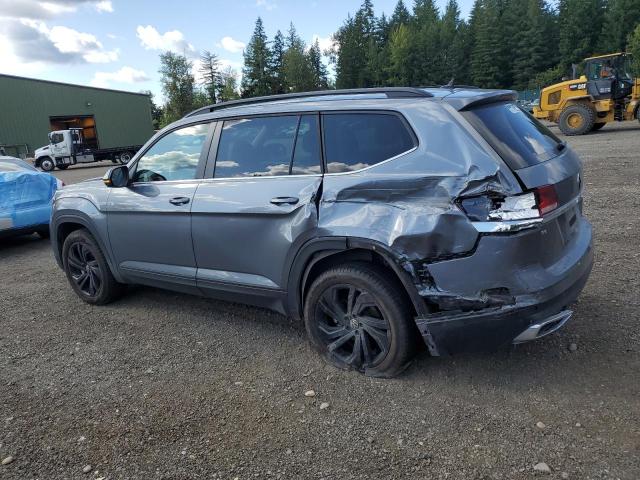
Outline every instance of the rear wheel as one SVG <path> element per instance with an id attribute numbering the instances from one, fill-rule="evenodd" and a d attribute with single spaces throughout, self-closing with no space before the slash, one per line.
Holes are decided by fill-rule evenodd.
<path id="1" fill-rule="evenodd" d="M 411 310 L 400 287 L 389 278 L 388 272 L 374 265 L 363 263 L 353 263 L 331 269 L 321 274 L 312 284 L 306 298 L 304 312 L 306 330 L 311 344 L 328 362 L 342 369 L 354 369 L 374 377 L 392 377 L 405 370 L 413 357 L 416 344 L 415 329 L 411 316 Z"/>
<path id="2" fill-rule="evenodd" d="M 111 302 L 120 296 L 124 286 L 116 282 L 111 272 L 103 254 L 92 235 L 87 230 L 81 229 L 72 232 L 64 241 L 62 255 L 64 269 L 69 282 L 76 293 L 82 300 L 90 304 L 103 305 Z"/>
<path id="3" fill-rule="evenodd" d="M 571 105 L 563 110 L 559 119 L 559 128 L 564 134 L 569 136 L 576 135 L 582 135 L 589 132 L 593 129 L 595 122 L 595 113 L 592 107 L 582 104 L 574 104 L 576 105 Z"/>
<path id="4" fill-rule="evenodd" d="M 129 152 L 124 152 L 120 155 L 119 160 L 119 162 L 122 164 L 126 164 L 131 160 L 132 156 L 133 155 Z"/>
<path id="5" fill-rule="evenodd" d="M 54 162 L 53 161 L 50 157 L 45 157 L 41 159 L 40 164 L 40 168 L 44 171 L 45 171 L 49 172 L 54 170 L 55 166 Z"/>

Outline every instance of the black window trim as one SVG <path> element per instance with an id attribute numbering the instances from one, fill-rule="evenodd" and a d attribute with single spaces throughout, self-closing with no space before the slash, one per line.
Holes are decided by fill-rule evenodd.
<path id="1" fill-rule="evenodd" d="M 130 178 L 133 178 L 133 173 L 137 170 L 137 166 L 139 162 L 153 146 L 170 134 L 178 130 L 202 124 L 208 124 L 209 126 L 200 154 L 196 171 L 195 177 L 191 179 L 150 181 L 144 182 L 140 181 L 136 182 L 131 182 L 131 185 L 160 184 L 169 184 L 179 182 L 183 182 L 198 181 L 202 180 L 205 170 L 207 157 L 210 149 L 213 136 L 219 122 L 217 119 L 207 119 L 178 125 L 164 132 L 145 148 L 140 150 L 136 155 L 129 170 Z"/>
<path id="2" fill-rule="evenodd" d="M 325 175 L 325 166 L 324 151 L 321 124 L 321 115 L 322 111 L 316 110 L 309 111 L 295 111 L 251 114 L 227 116 L 215 119 L 218 123 L 215 134 L 213 137 L 207 160 L 207 165 L 204 171 L 204 181 L 226 181 L 249 180 L 283 178 L 314 177 Z M 303 115 L 312 116 L 318 116 L 318 133 L 320 140 L 320 165 L 321 169 L 320 173 L 314 174 L 298 174 L 278 175 L 251 176 L 241 177 L 215 177 L 217 159 L 224 122 L 237 120 L 259 118 L 287 116 L 294 116 L 298 117 L 292 155 L 289 166 L 289 172 L 292 172 L 292 163 L 295 152 L 295 145 L 297 141 L 298 131 Z"/>
<path id="3" fill-rule="evenodd" d="M 419 138 L 416 134 L 413 128 L 404 115 L 400 112 L 396 110 L 378 109 L 347 109 L 343 110 L 329 110 L 320 112 L 321 122 L 321 137 L 322 147 L 323 171 L 325 176 L 336 176 L 353 174 L 361 172 L 391 161 L 413 152 L 419 148 L 420 144 Z M 326 163 L 324 117 L 326 115 L 338 115 L 341 114 L 380 114 L 397 116 L 400 120 L 412 139 L 413 143 L 412 148 L 391 157 L 369 166 L 356 170 L 344 172 L 337 172 L 329 173 Z"/>

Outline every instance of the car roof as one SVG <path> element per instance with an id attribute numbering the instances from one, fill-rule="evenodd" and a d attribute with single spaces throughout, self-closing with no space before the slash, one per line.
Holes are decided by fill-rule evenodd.
<path id="1" fill-rule="evenodd" d="M 31 171 L 36 170 L 33 166 L 22 160 L 18 158 L 9 156 L 0 156 L 0 171 L 2 170 L 1 166 L 4 162 L 4 164 L 14 165 L 19 167 L 25 170 Z"/>
<path id="2" fill-rule="evenodd" d="M 461 111 L 473 104 L 502 101 L 512 101 L 517 99 L 517 92 L 510 90 L 495 90 L 453 86 L 454 87 L 434 87 L 406 88 L 407 96 L 397 95 L 390 96 L 385 90 L 400 93 L 404 90 L 400 88 L 396 90 L 380 88 L 335 91 L 335 95 L 328 91 L 315 92 L 250 99 L 211 105 L 192 112 L 181 120 L 205 120 L 238 116 L 277 113 L 332 110 L 377 109 L 397 110 L 408 105 L 413 105 L 417 102 L 431 102 L 444 101 Z M 179 121 L 177 123 L 191 123 Z"/>

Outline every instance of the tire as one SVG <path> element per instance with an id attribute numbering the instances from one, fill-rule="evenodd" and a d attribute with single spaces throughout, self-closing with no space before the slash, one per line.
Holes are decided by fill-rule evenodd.
<path id="1" fill-rule="evenodd" d="M 305 326 L 311 346 L 329 363 L 339 368 L 356 370 L 369 376 L 389 378 L 398 375 L 409 365 L 415 353 L 416 341 L 416 330 L 406 296 L 399 285 L 390 279 L 388 272 L 378 266 L 367 263 L 351 263 L 325 271 L 313 282 L 306 296 L 304 311 Z"/>
<path id="2" fill-rule="evenodd" d="M 53 161 L 50 157 L 43 157 L 41 160 L 39 165 L 42 170 L 48 172 L 53 171 L 55 167 L 55 163 Z"/>
<path id="3" fill-rule="evenodd" d="M 76 294 L 87 303 L 95 305 L 102 305 L 112 302 L 122 294 L 124 286 L 115 281 L 104 256 L 93 236 L 85 228 L 71 232 L 64 242 L 62 252 L 63 266 L 68 280 Z"/>
<path id="4" fill-rule="evenodd" d="M 601 129 L 602 128 L 607 124 L 605 123 L 595 123 L 592 128 L 592 131 L 596 131 Z"/>
<path id="5" fill-rule="evenodd" d="M 584 104 L 575 104 L 564 109 L 561 114 L 559 120 L 559 128 L 566 136 L 582 135 L 591 131 L 595 123 L 595 113 L 592 107 Z"/>
<path id="6" fill-rule="evenodd" d="M 65 170 L 70 166 L 68 165 L 59 165 L 56 167 L 60 170 Z"/>
<path id="7" fill-rule="evenodd" d="M 133 155 L 129 152 L 124 152 L 120 154 L 119 159 L 119 163 L 122 164 L 126 164 L 131 160 L 132 156 Z"/>

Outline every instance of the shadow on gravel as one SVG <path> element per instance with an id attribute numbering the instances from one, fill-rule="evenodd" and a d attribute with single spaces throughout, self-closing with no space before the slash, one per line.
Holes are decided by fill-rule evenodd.
<path id="1" fill-rule="evenodd" d="M 40 247 L 45 246 L 49 247 L 49 240 L 41 239 L 36 233 L 31 235 L 26 235 L 12 236 L 4 238 L 0 238 L 0 257 L 4 257 L 6 255 L 10 255 L 14 253 L 22 253 L 27 249 L 33 247 Z"/>

